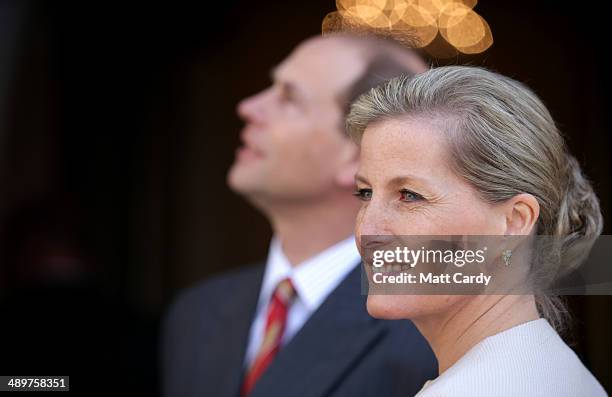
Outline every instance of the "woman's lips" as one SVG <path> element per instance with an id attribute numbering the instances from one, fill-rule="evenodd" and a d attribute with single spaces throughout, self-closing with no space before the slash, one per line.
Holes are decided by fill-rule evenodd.
<path id="1" fill-rule="evenodd" d="M 378 272 L 382 273 L 386 275 L 395 275 L 413 270 L 411 266 L 408 264 L 388 263 L 390 264 L 384 264 L 383 266 L 377 267 L 371 264 L 366 265 L 371 272 Z"/>

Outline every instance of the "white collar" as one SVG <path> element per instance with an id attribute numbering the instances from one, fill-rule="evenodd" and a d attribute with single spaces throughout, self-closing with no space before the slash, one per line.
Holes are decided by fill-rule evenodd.
<path id="1" fill-rule="evenodd" d="M 292 267 L 283 251 L 279 240 L 275 236 L 271 243 L 258 304 L 258 310 L 267 305 L 278 283 L 283 279 L 290 277 L 297 293 L 297 298 L 301 300 L 310 312 L 314 312 L 325 299 L 361 260 L 355 244 L 354 236 L 350 236 L 297 265 Z"/>

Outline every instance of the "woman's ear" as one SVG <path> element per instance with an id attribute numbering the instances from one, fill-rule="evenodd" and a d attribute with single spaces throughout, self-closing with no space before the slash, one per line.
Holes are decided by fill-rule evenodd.
<path id="1" fill-rule="evenodd" d="M 533 195 L 527 193 L 523 193 L 513 197 L 505 203 L 506 211 L 506 235 L 529 235 L 533 231 L 539 216 L 539 204 L 537 200 Z"/>

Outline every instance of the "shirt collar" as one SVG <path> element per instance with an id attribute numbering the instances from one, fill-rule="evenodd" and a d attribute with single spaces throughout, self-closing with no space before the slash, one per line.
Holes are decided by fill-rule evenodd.
<path id="1" fill-rule="evenodd" d="M 350 236 L 297 265 L 293 267 L 283 252 L 280 242 L 276 237 L 272 239 L 261 290 L 258 307 L 266 306 L 278 283 L 285 278 L 290 277 L 297 293 L 297 299 L 300 299 L 309 311 L 314 312 L 325 299 L 360 261 L 360 257 L 355 244 L 354 236 Z"/>

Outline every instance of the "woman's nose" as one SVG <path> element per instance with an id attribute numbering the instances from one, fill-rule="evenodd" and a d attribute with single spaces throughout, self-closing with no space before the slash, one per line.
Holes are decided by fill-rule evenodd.
<path id="1" fill-rule="evenodd" d="M 362 236 L 378 236 L 391 235 L 388 225 L 388 222 L 386 214 L 383 208 L 372 200 L 366 207 L 361 210 L 357 222 L 356 233 Z"/>
<path id="2" fill-rule="evenodd" d="M 386 211 L 375 203 L 375 205 L 363 208 L 358 219 L 356 227 L 356 238 L 359 250 L 363 257 L 369 257 L 373 251 L 389 249 L 389 247 L 393 247 L 395 243 L 395 237 L 392 232 Z"/>

